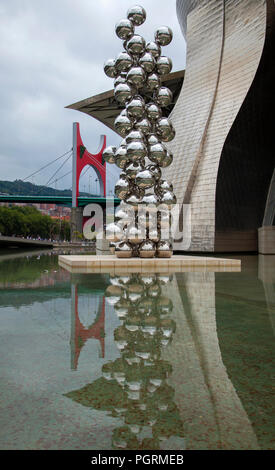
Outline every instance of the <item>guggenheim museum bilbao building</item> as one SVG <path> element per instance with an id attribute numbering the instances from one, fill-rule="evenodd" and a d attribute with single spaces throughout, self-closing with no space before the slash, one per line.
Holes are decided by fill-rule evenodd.
<path id="1" fill-rule="evenodd" d="M 177 244 L 176 249 L 197 252 L 259 251 L 263 253 L 275 253 L 275 183 L 274 164 L 275 160 L 273 104 L 275 76 L 274 58 L 275 54 L 274 28 L 275 0 L 177 0 L 176 5 L 178 18 L 187 46 L 186 70 L 172 73 L 163 77 L 162 82 L 173 91 L 173 104 L 168 111 L 176 131 L 176 138 L 168 145 L 174 156 L 173 164 L 165 170 L 165 177 L 172 182 L 179 206 L 189 205 L 191 212 L 191 243 L 186 247 L 185 241 Z M 113 97 L 113 89 L 69 106 L 92 116 L 114 129 L 114 120 L 120 111 Z"/>

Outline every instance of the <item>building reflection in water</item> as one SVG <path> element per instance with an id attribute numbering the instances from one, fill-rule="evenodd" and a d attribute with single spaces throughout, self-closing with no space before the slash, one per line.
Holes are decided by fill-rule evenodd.
<path id="1" fill-rule="evenodd" d="M 114 340 L 121 357 L 103 364 L 101 377 L 80 389 L 67 393 L 67 397 L 87 407 L 107 412 L 118 420 L 112 439 L 112 449 L 259 449 L 256 437 L 246 412 L 228 375 L 222 359 L 217 332 L 215 302 L 215 272 L 188 272 L 179 274 L 127 274 L 110 276 L 110 283 L 105 292 L 105 301 L 111 304 L 121 324 L 114 331 Z M 102 353 L 104 357 L 104 328 L 103 303 L 96 321 L 89 331 L 79 325 L 76 297 L 73 289 L 72 303 L 75 319 L 71 344 L 79 344 L 79 338 L 96 337 L 101 343 Z M 80 348 L 74 358 L 79 355 Z"/>
<path id="2" fill-rule="evenodd" d="M 258 277 L 262 282 L 265 294 L 267 308 L 269 313 L 270 323 L 271 323 L 274 335 L 275 335 L 275 311 L 274 307 L 275 303 L 275 273 L 274 266 L 275 264 L 274 259 L 274 255 L 263 255 L 259 254 L 258 259 Z"/>

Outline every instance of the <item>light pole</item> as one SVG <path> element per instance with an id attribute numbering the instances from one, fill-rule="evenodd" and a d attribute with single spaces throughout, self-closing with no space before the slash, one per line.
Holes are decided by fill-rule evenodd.
<path id="1" fill-rule="evenodd" d="M 99 181 L 97 177 L 95 180 L 96 186 L 96 196 L 97 194 L 97 182 Z"/>

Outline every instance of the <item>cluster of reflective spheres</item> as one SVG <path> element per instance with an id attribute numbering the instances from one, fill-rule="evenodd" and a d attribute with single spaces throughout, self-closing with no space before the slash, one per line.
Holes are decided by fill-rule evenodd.
<path id="1" fill-rule="evenodd" d="M 174 402 L 174 391 L 167 381 L 173 370 L 171 364 L 162 357 L 163 350 L 173 341 L 173 337 L 176 330 L 176 323 L 171 316 L 173 305 L 171 299 L 165 295 L 173 278 L 170 274 L 143 274 L 110 275 L 110 283 L 105 292 L 106 301 L 112 306 L 121 324 L 114 331 L 114 340 L 120 354 L 116 361 L 109 361 L 102 366 L 102 371 L 104 390 L 109 390 L 109 396 L 112 397 L 111 410 L 113 418 L 120 418 L 121 425 L 113 431 L 112 446 L 116 449 L 159 449 L 160 444 L 173 436 L 184 438 L 183 424 L 179 418 L 178 409 Z M 114 388 L 116 391 L 115 395 L 110 393 Z"/>
<path id="2" fill-rule="evenodd" d="M 170 105 L 173 98 L 171 90 L 161 84 L 161 76 L 169 73 L 172 68 L 171 59 L 162 55 L 161 46 L 169 45 L 173 36 L 171 29 L 165 26 L 158 28 L 153 41 L 146 43 L 143 37 L 135 33 L 135 27 L 143 24 L 146 18 L 146 13 L 143 7 L 136 5 L 128 10 L 126 19 L 119 21 L 116 26 L 116 35 L 123 40 L 124 51 L 120 53 L 116 59 L 110 59 L 105 62 L 104 70 L 108 77 L 114 78 L 114 96 L 119 105 L 124 107 L 114 123 L 116 131 L 122 136 L 123 140 L 118 148 L 110 146 L 104 150 L 103 157 L 106 162 L 117 165 L 122 171 L 115 187 L 115 193 L 117 197 L 137 210 L 140 204 L 155 206 L 156 210 L 159 204 L 166 204 L 169 211 L 176 200 L 172 185 L 161 178 L 161 169 L 170 165 L 173 160 L 173 154 L 166 148 L 165 143 L 171 141 L 175 135 L 175 131 L 170 120 L 163 115 L 162 109 Z M 115 249 L 117 256 L 124 257 L 139 256 L 143 257 L 162 256 L 170 257 L 172 253 L 171 243 L 167 240 L 162 240 L 157 226 L 154 239 L 148 237 L 148 233 L 143 234 L 143 238 L 138 237 L 138 244 L 134 235 L 134 242 L 131 236 L 138 228 L 134 224 L 126 229 L 122 219 L 120 224 L 113 224 L 107 227 L 107 238 L 116 244 Z"/>

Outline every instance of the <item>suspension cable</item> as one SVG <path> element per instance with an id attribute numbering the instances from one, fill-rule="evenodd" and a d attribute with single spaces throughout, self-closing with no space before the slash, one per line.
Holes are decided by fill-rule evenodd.
<path id="1" fill-rule="evenodd" d="M 72 152 L 72 147 L 71 149 L 62 155 L 58 157 L 54 160 L 42 167 L 40 169 L 33 173 L 28 176 L 21 181 L 24 181 L 29 178 L 33 176 L 49 166 L 53 163 L 67 155 L 68 153 Z"/>
<path id="2" fill-rule="evenodd" d="M 72 155 L 70 154 L 69 156 L 60 166 L 54 173 L 50 179 L 48 181 L 45 186 L 49 186 L 47 185 L 52 181 L 54 177 L 66 163 L 71 157 Z"/>
<path id="3" fill-rule="evenodd" d="M 56 182 L 60 180 L 66 176 L 72 173 L 72 170 L 70 170 L 70 171 L 66 173 L 60 177 L 54 180 L 54 182 Z"/>

